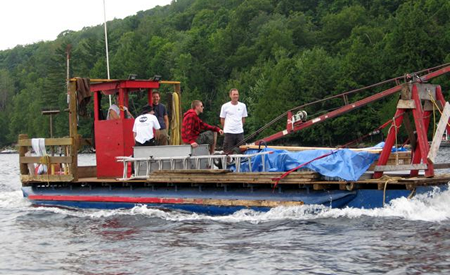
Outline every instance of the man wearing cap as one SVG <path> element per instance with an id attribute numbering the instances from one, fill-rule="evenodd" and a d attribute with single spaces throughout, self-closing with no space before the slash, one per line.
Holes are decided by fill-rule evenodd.
<path id="1" fill-rule="evenodd" d="M 154 114 L 153 116 L 153 109 L 150 105 L 145 105 L 142 110 L 141 115 L 136 118 L 134 123 L 133 130 L 134 137 L 136 146 L 152 146 L 156 145 L 155 139 L 155 135 L 158 136 L 160 127 L 158 120 Z"/>

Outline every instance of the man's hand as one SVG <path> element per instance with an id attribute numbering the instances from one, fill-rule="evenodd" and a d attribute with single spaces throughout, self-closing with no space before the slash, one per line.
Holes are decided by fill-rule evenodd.
<path id="1" fill-rule="evenodd" d="M 192 142 L 194 143 L 191 143 L 191 145 L 193 148 L 197 148 L 199 146 L 196 142 Z"/>
<path id="2" fill-rule="evenodd" d="M 219 133 L 221 135 L 225 134 L 224 133 L 223 130 L 220 130 Z"/>

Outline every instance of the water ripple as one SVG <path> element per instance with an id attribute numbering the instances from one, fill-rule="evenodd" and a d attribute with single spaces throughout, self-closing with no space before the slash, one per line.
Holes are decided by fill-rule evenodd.
<path id="1" fill-rule="evenodd" d="M 346 208 L 341 210 L 319 206 L 279 207 L 265 213 L 243 210 L 228 216 L 218 217 L 173 211 L 166 211 L 140 206 L 127 210 L 74 210 L 49 207 L 32 207 L 21 195 L 17 161 L 16 156 L 0 156 L 0 233 L 0 274 L 253 274 L 257 275 L 266 274 L 448 274 L 450 270 L 450 191 L 417 196 L 413 200 L 400 199 L 381 209 L 370 210 Z M 96 161 L 90 156 L 83 156 L 88 161 Z"/>

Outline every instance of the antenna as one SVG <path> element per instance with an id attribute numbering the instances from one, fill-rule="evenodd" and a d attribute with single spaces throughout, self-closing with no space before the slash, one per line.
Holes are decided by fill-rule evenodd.
<path id="1" fill-rule="evenodd" d="M 106 56 L 107 68 L 107 79 L 110 80 L 110 76 L 109 59 L 108 41 L 107 32 L 106 15 L 106 7 L 105 0 L 103 0 L 104 14 L 104 19 L 105 45 Z M 111 95 L 109 95 L 109 103 L 110 107 L 112 103 L 111 100 Z"/>
<path id="2" fill-rule="evenodd" d="M 70 58 L 71 44 L 68 44 L 66 48 L 66 80 L 67 98 L 67 104 L 69 104 L 70 100 L 69 92 L 70 74 Z"/>

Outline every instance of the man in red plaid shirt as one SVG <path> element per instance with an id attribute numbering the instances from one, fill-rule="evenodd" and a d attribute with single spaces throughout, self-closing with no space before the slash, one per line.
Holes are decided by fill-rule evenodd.
<path id="1" fill-rule="evenodd" d="M 191 105 L 191 109 L 186 112 L 183 119 L 182 126 L 182 139 L 185 144 L 190 144 L 194 148 L 198 147 L 198 144 L 210 144 L 210 153 L 214 154 L 217 138 L 217 132 L 221 135 L 223 135 L 223 131 L 218 127 L 209 125 L 201 120 L 198 115 L 202 113 L 204 108 L 203 103 L 198 100 L 194 100 Z"/>

